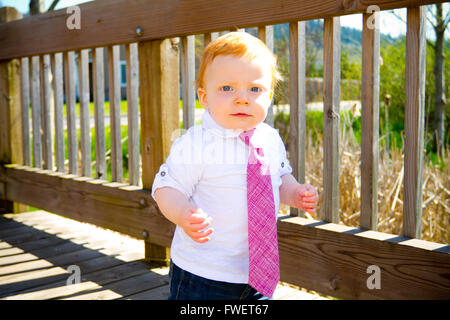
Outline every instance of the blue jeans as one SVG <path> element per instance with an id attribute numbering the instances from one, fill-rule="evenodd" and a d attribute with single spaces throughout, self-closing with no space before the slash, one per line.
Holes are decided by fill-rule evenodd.
<path id="1" fill-rule="evenodd" d="M 171 260 L 169 273 L 170 283 L 170 295 L 168 300 L 270 300 L 247 284 L 231 283 L 212 280 L 201 277 L 193 274 L 178 267 Z"/>

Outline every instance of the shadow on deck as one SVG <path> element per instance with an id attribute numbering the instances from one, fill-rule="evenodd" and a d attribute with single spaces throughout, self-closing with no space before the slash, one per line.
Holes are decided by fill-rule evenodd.
<path id="1" fill-rule="evenodd" d="M 105 300 L 120 299 L 143 300 L 166 300 L 169 293 L 168 268 L 163 268 L 144 262 L 144 242 L 115 232 L 65 218 L 43 211 L 15 214 L 0 215 L 0 299 L 14 300 L 19 299 L 33 300 L 54 299 L 90 299 Z M 279 283 L 274 298 L 278 300 L 303 300 L 320 299 L 320 297 L 303 292 Z M 80 282 L 75 284 L 78 274 Z"/>
<path id="2" fill-rule="evenodd" d="M 168 269 L 153 266 L 143 261 L 144 255 L 143 243 L 116 233 L 41 211 L 0 216 L 0 299 L 99 299 L 103 300 L 116 299 L 168 299 Z M 77 275 L 78 268 L 81 282 L 77 284 L 73 284 Z M 68 271 L 69 266 L 74 266 Z"/>

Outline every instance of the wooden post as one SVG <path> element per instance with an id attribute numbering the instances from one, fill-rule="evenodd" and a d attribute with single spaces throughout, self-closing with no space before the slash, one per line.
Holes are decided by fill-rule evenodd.
<path id="1" fill-rule="evenodd" d="M 305 183 L 305 157 L 306 147 L 305 143 L 306 139 L 306 101 L 305 97 L 306 63 L 305 52 L 306 48 L 305 27 L 305 21 L 290 23 L 289 28 L 290 77 L 289 88 L 290 112 L 290 131 L 289 142 L 290 160 L 293 170 L 293 174 L 299 183 Z M 290 208 L 290 216 L 304 216 L 304 212 L 296 208 Z"/>
<path id="2" fill-rule="evenodd" d="M 219 37 L 219 32 L 211 32 L 213 33 L 208 33 L 204 34 L 204 48 L 206 48 L 208 44 L 212 41 L 213 41 Z"/>
<path id="3" fill-rule="evenodd" d="M 406 62 L 405 97 L 405 137 L 404 178 L 403 234 L 405 237 L 420 238 L 421 232 L 422 206 L 422 173 L 424 145 L 424 113 L 425 91 L 425 63 L 426 51 L 425 24 L 426 6 L 407 8 Z"/>
<path id="4" fill-rule="evenodd" d="M 33 149 L 33 161 L 32 165 L 36 168 L 42 168 L 42 156 L 41 133 L 41 114 L 40 85 L 40 69 L 39 56 L 32 56 L 31 59 L 31 98 L 32 120 Z"/>
<path id="5" fill-rule="evenodd" d="M 262 26 L 258 27 L 258 38 L 266 44 L 269 49 L 273 52 L 274 50 L 274 35 L 273 31 L 274 29 L 273 25 L 265 25 L 267 26 Z M 273 127 L 274 125 L 273 98 L 269 107 L 265 121 L 268 124 Z"/>
<path id="6" fill-rule="evenodd" d="M 52 157 L 53 153 L 52 142 L 51 113 L 53 106 L 53 93 L 51 87 L 51 75 L 50 77 L 51 70 L 50 55 L 47 54 L 40 57 L 40 72 L 41 94 L 41 129 L 42 127 L 41 141 L 43 161 L 43 168 L 46 169 L 53 170 L 53 161 Z"/>
<path id="7" fill-rule="evenodd" d="M 151 189 L 154 178 L 160 166 L 168 156 L 172 142 L 171 137 L 173 132 L 179 129 L 179 64 L 178 39 L 159 40 L 140 42 L 138 47 L 139 57 L 139 73 L 141 120 L 142 166 L 142 183 L 144 189 Z M 170 257 L 169 248 L 159 246 L 151 243 L 152 235 L 148 230 L 142 230 L 145 242 L 145 256 L 147 261 L 168 265 Z"/>
<path id="8" fill-rule="evenodd" d="M 361 181 L 361 204 L 360 227 L 366 229 L 377 230 L 377 204 L 379 143 L 379 76 L 380 36 L 378 26 L 369 27 L 368 22 L 372 14 L 363 13 L 363 20 L 362 51 L 362 114 Z M 373 15 L 379 15 L 376 11 Z"/>
<path id="9" fill-rule="evenodd" d="M 88 56 L 89 54 L 87 49 L 79 51 L 78 55 L 79 85 L 80 119 L 80 131 L 81 153 L 81 176 L 91 177 L 92 173 L 91 166 L 91 141 L 89 119 L 89 103 L 90 99 L 89 92 L 89 65 Z"/>
<path id="10" fill-rule="evenodd" d="M 109 91 L 110 113 L 111 161 L 111 171 L 112 181 L 121 182 L 123 181 L 123 171 L 122 150 L 121 137 L 120 114 L 120 102 L 121 98 L 120 77 L 120 46 L 115 45 L 108 47 L 108 71 Z"/>
<path id="11" fill-rule="evenodd" d="M 132 185 L 140 185 L 140 165 L 139 142 L 139 123 L 138 119 L 139 115 L 139 107 L 138 64 L 138 48 L 137 43 L 126 44 L 126 67 L 127 89 L 128 131 L 128 153 L 129 161 L 128 159 L 129 173 L 129 183 Z"/>
<path id="12" fill-rule="evenodd" d="M 24 164 L 23 147 L 22 121 L 21 102 L 21 79 L 20 75 L 21 71 L 19 58 L 18 59 L 6 60 L 0 62 L 0 164 L 7 163 L 15 163 Z M 13 212 L 23 212 L 28 210 L 27 206 L 9 201 L 3 200 L 6 191 L 4 185 L 0 182 L 0 213 Z M 22 16 L 14 7 L 2 7 L 0 10 L 0 23 L 4 23 L 23 18 Z"/>
<path id="13" fill-rule="evenodd" d="M 328 222 L 339 223 L 339 145 L 340 123 L 340 23 L 340 17 L 324 18 L 324 64 L 324 106 L 323 119 L 324 141 L 324 158 L 323 179 L 324 189 L 323 206 L 320 213 L 320 219 Z"/>
<path id="14" fill-rule="evenodd" d="M 30 137 L 29 115 L 30 101 L 30 68 L 29 70 L 30 63 L 30 59 L 27 57 L 21 59 L 21 102 L 22 106 L 21 110 L 22 120 L 22 129 L 23 158 L 23 164 L 26 166 L 31 166 L 31 160 Z"/>
<path id="15" fill-rule="evenodd" d="M 64 172 L 65 170 L 64 159 L 65 161 L 65 155 L 64 132 L 64 128 L 63 123 L 64 119 L 63 110 L 64 99 L 63 88 L 63 53 L 55 53 L 53 56 L 54 75 L 53 82 L 53 88 L 55 96 L 54 112 L 55 144 L 55 156 L 56 170 L 59 172 Z"/>
<path id="16" fill-rule="evenodd" d="M 93 72 L 93 87 L 94 107 L 95 129 L 95 141 L 96 163 L 96 171 L 95 178 L 100 179 L 107 180 L 107 174 L 105 152 L 105 145 L 104 104 L 105 100 L 104 85 L 104 48 L 95 48 L 92 52 L 92 58 L 93 64 L 92 68 Z"/>
<path id="17" fill-rule="evenodd" d="M 78 174 L 77 151 L 77 136 L 75 120 L 76 120 L 76 102 L 75 71 L 75 59 L 73 50 L 68 52 L 65 52 L 63 56 L 64 60 L 65 90 L 66 100 L 67 126 L 67 137 L 68 155 L 69 165 L 68 163 L 69 174 Z"/>
<path id="18" fill-rule="evenodd" d="M 195 93 L 196 89 L 195 80 L 195 35 L 185 36 L 181 37 L 180 41 L 181 55 L 180 53 L 181 63 L 181 72 L 182 90 L 183 112 L 183 128 L 186 130 L 195 125 Z"/>

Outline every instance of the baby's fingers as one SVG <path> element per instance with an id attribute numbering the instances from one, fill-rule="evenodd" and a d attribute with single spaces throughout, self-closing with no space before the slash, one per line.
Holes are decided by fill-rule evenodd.
<path id="1" fill-rule="evenodd" d="M 314 212 L 316 208 L 316 205 L 303 204 L 303 209 L 306 211 L 310 212 L 310 211 Z"/>
<path id="2" fill-rule="evenodd" d="M 209 229 L 202 231 L 192 232 L 189 234 L 192 239 L 197 242 L 202 243 L 209 241 L 210 239 L 209 235 L 214 231 L 213 228 L 209 228 Z"/>
<path id="3" fill-rule="evenodd" d="M 208 236 L 209 237 L 200 238 L 196 240 L 195 241 L 199 243 L 205 243 L 211 240 L 212 239 Z"/>
<path id="4" fill-rule="evenodd" d="M 197 232 L 211 225 L 212 219 L 213 218 L 209 217 L 205 219 L 204 218 L 203 222 L 199 223 L 192 223 L 191 226 L 191 230 L 195 232 Z"/>
<path id="5" fill-rule="evenodd" d="M 316 207 L 315 206 L 311 206 L 302 204 L 300 207 L 300 209 L 309 213 L 314 213 L 316 209 Z"/>
<path id="6" fill-rule="evenodd" d="M 302 198 L 303 203 L 317 203 L 318 199 L 318 196 L 312 196 L 308 197 L 303 197 L 303 200 Z"/>
<path id="7" fill-rule="evenodd" d="M 205 222 L 207 218 L 207 216 L 201 215 L 195 213 L 188 216 L 188 222 L 191 224 L 200 224 Z"/>
<path id="8" fill-rule="evenodd" d="M 191 209 L 191 213 L 189 216 L 189 222 L 192 224 L 196 224 L 203 223 L 208 217 L 208 215 L 200 208 L 194 208 L 196 209 Z"/>

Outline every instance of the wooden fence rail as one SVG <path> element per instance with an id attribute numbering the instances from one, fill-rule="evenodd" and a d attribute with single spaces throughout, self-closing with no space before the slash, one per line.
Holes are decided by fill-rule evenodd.
<path id="1" fill-rule="evenodd" d="M 368 28 L 368 22 L 370 18 L 371 14 L 363 14 L 362 47 L 362 120 L 361 129 L 362 127 L 361 155 L 361 180 L 365 182 L 361 184 L 361 212 L 360 224 L 361 228 L 377 230 L 377 212 L 378 194 L 377 190 L 379 147 L 378 149 L 379 131 L 379 82 L 380 76 L 379 71 L 380 41 L 379 28 Z"/>
<path id="2" fill-rule="evenodd" d="M 226 2 L 215 0 L 172 1 L 140 0 L 130 1 L 125 6 L 123 0 L 101 0 L 79 5 L 81 14 L 80 29 L 69 30 L 66 26 L 66 21 L 69 16 L 64 9 L 50 12 L 34 16 L 2 26 L 0 33 L 3 45 L 0 51 L 0 60 L 71 50 L 76 50 L 117 44 L 160 39 L 206 33 L 239 28 L 271 25 L 281 23 L 326 18 L 350 14 L 367 12 L 368 7 L 374 5 L 383 10 L 411 7 L 422 5 L 446 2 L 442 0 L 375 0 L 359 1 L 337 0 L 323 0 L 319 2 L 315 0 L 286 0 L 281 2 L 277 0 L 249 0 L 243 6 L 241 0 L 231 0 Z"/>
<path id="3" fill-rule="evenodd" d="M 247 1 L 245 5 L 236 0 L 224 2 L 209 0 L 181 1 L 98 1 L 80 5 L 81 29 L 69 30 L 66 26 L 67 14 L 62 10 L 9 22 L 20 17 L 10 8 L 1 8 L 8 23 L 0 24 L 0 122 L 0 199 L 22 203 L 121 232 L 145 240 L 148 258 L 167 261 L 174 226 L 161 215 L 149 193 L 155 174 L 168 155 L 174 134 L 179 128 L 179 102 L 180 82 L 183 101 L 183 127 L 187 129 L 195 123 L 195 34 L 204 34 L 204 46 L 218 36 L 218 31 L 257 27 L 258 36 L 273 47 L 273 24 L 289 22 L 290 39 L 290 142 L 289 156 L 298 182 L 305 182 L 306 105 L 305 100 L 305 20 L 324 17 L 324 201 L 320 205 L 320 221 L 303 220 L 302 213 L 291 209 L 291 216 L 278 222 L 282 280 L 330 295 L 343 298 L 450 298 L 450 246 L 419 240 L 421 223 L 421 174 L 423 146 L 423 117 L 425 61 L 424 5 L 444 1 L 320 1 Z M 368 25 L 367 7 L 375 4 L 382 10 L 407 7 L 407 57 L 405 126 L 406 130 L 405 162 L 404 237 L 377 233 L 377 189 L 379 98 L 379 30 Z M 362 13 L 363 29 L 362 60 L 362 80 L 361 229 L 339 226 L 339 154 L 340 14 Z M 125 46 L 127 98 L 129 184 L 123 184 L 120 102 L 120 46 Z M 89 105 L 89 87 L 93 91 L 95 143 L 95 172 L 92 174 Z M 367 287 L 367 268 L 373 264 L 381 269 L 382 289 L 372 290 Z M 111 150 L 106 153 L 105 116 L 105 77 L 109 88 Z M 76 116 L 76 73 L 78 75 L 79 117 Z M 64 140 L 64 96 L 66 105 L 67 145 Z M 107 163 L 111 165 L 111 178 L 107 181 Z M 92 63 L 92 81 L 89 76 L 89 59 Z M 29 104 L 31 108 L 31 138 L 29 124 Z M 269 114 L 267 122 L 273 125 L 273 114 Z M 78 119 L 80 132 L 78 142 L 77 129 Z"/>
<path id="4" fill-rule="evenodd" d="M 329 295 L 345 299 L 449 299 L 449 273 L 450 267 L 449 246 L 416 239 L 411 239 L 398 236 L 297 217 L 291 217 L 278 221 L 278 232 L 280 256 L 281 280 Z M 25 203 L 77 220 L 90 223 L 148 241 L 162 247 L 169 247 L 175 227 L 159 213 L 155 204 L 149 196 L 150 191 L 129 185 L 89 179 L 43 170 L 15 165 L 6 165 L 1 168 L 0 179 L 6 186 L 6 198 Z M 374 264 L 381 269 L 381 289 L 370 289 L 366 286 L 369 275 L 366 270 Z"/>

